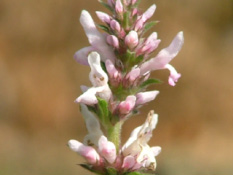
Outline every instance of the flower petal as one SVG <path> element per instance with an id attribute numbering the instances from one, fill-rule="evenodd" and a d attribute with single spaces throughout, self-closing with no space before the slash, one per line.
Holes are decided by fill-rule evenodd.
<path id="1" fill-rule="evenodd" d="M 137 98 L 136 105 L 141 105 L 145 103 L 149 102 L 155 99 L 155 98 L 159 93 L 159 91 L 147 91 L 145 92 L 141 92 L 136 95 Z"/>
<path id="2" fill-rule="evenodd" d="M 89 53 L 93 51 L 95 51 L 95 49 L 91 46 L 87 47 L 86 47 L 79 50 L 74 54 L 74 59 L 79 63 L 83 65 L 88 65 L 88 61 L 87 58 Z"/>
<path id="3" fill-rule="evenodd" d="M 83 10 L 81 14 L 80 21 L 83 27 L 88 38 L 90 44 L 101 53 L 103 61 L 104 61 L 107 59 L 111 59 L 112 62 L 115 62 L 115 56 L 113 51 L 111 47 L 107 45 L 105 37 L 98 31 L 92 18 L 90 14 L 85 10 Z"/>
<path id="4" fill-rule="evenodd" d="M 98 101 L 96 97 L 96 93 L 99 92 L 103 91 L 106 88 L 103 86 L 99 87 L 94 87 L 90 88 L 76 99 L 75 102 L 78 103 L 83 103 L 87 105 L 93 105 L 98 103 Z"/>
<path id="5" fill-rule="evenodd" d="M 101 66 L 100 57 L 100 55 L 96 52 L 91 52 L 88 56 L 88 62 L 90 66 L 91 70 L 90 75 L 89 73 L 89 78 L 93 85 L 93 86 L 97 87 L 95 86 L 103 86 L 107 85 L 108 80 L 108 76 L 107 75 L 104 71 Z"/>
<path id="6" fill-rule="evenodd" d="M 171 44 L 166 48 L 160 51 L 158 55 L 157 56 L 153 58 L 148 61 L 147 61 L 140 66 L 141 71 L 141 75 L 149 71 L 161 69 L 164 69 L 167 64 L 178 54 L 183 44 L 184 40 L 183 36 L 183 32 L 179 32 L 173 40 Z"/>
<path id="7" fill-rule="evenodd" d="M 177 72 L 173 66 L 169 64 L 168 63 L 165 67 L 170 71 L 170 75 L 168 81 L 171 86 L 175 86 L 177 84 L 175 84 L 181 76 L 181 74 L 177 73 Z"/>

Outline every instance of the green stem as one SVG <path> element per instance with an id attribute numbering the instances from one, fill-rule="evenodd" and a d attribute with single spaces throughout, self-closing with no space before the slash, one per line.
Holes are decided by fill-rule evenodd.
<path id="1" fill-rule="evenodd" d="M 117 152 L 119 149 L 119 148 L 121 141 L 121 132 L 122 122 L 119 122 L 114 125 L 109 126 L 107 130 L 108 134 L 108 140 L 114 143 L 116 147 Z"/>

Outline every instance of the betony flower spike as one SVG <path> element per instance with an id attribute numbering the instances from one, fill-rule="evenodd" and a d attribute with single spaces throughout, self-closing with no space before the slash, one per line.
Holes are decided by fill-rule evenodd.
<path id="1" fill-rule="evenodd" d="M 137 127 L 132 131 L 128 140 L 123 144 L 121 144 L 121 135 L 122 125 L 135 114 L 139 114 L 139 109 L 144 105 L 155 99 L 160 92 L 156 90 L 147 90 L 150 85 L 159 83 L 160 81 L 156 79 L 150 78 L 151 72 L 157 70 L 168 69 L 170 73 L 168 80 L 169 85 L 175 86 L 178 80 L 181 76 L 170 63 L 175 56 L 179 53 L 184 41 L 183 32 L 179 32 L 168 47 L 158 52 L 157 56 L 152 56 L 153 52 L 157 49 L 161 41 L 156 32 L 152 32 L 148 37 L 143 37 L 146 31 L 156 24 L 156 21 L 149 22 L 156 9 L 156 5 L 151 6 L 144 12 L 138 9 L 139 0 L 105 0 L 99 0 L 99 2 L 109 9 L 111 14 L 109 14 L 96 10 L 96 14 L 102 24 L 96 24 L 89 13 L 85 10 L 81 11 L 80 21 L 87 37 L 90 45 L 79 50 L 74 55 L 74 59 L 82 65 L 86 65 L 90 67 L 89 79 L 92 85 L 90 87 L 81 85 L 82 94 L 74 101 L 80 104 L 80 109 L 81 113 L 84 118 L 87 130 L 87 134 L 84 138 L 83 144 L 76 140 L 71 140 L 67 143 L 71 150 L 75 151 L 85 159 L 86 163 L 80 165 L 87 169 L 98 174 L 118 175 L 127 175 L 131 173 L 139 175 L 150 172 L 154 173 L 157 165 L 156 161 L 156 157 L 161 151 L 161 147 L 157 146 L 150 146 L 148 143 L 157 124 L 158 120 L 158 115 L 153 110 L 149 112 L 145 121 L 142 125 Z M 103 29 L 101 33 L 97 28 Z"/>

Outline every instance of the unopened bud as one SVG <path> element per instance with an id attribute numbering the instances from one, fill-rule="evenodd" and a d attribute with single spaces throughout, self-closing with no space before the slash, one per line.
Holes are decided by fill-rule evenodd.
<path id="1" fill-rule="evenodd" d="M 143 28 L 144 24 L 148 19 L 152 17 L 156 9 L 156 5 L 155 4 L 148 8 L 147 11 L 143 13 L 137 22 L 136 21 L 135 30 L 137 31 Z"/>
<path id="2" fill-rule="evenodd" d="M 123 5 L 121 1 L 122 0 L 116 0 L 116 2 L 115 9 L 118 14 L 122 14 L 123 12 Z"/>
<path id="3" fill-rule="evenodd" d="M 102 22 L 106 23 L 110 23 L 111 19 L 111 17 L 107 14 L 103 12 L 97 11 L 96 12 L 96 13 L 98 17 Z"/>
<path id="4" fill-rule="evenodd" d="M 110 27 L 114 30 L 115 30 L 119 33 L 121 31 L 121 27 L 119 23 L 120 22 L 115 21 L 117 20 L 112 20 L 110 23 Z"/>
<path id="5" fill-rule="evenodd" d="M 114 35 L 111 35 L 107 36 L 107 43 L 115 48 L 119 48 L 119 43 L 118 38 Z"/>
<path id="6" fill-rule="evenodd" d="M 137 46 L 138 42 L 138 36 L 137 32 L 132 30 L 132 32 L 131 30 L 125 38 L 125 44 L 131 49 Z"/>
<path id="7" fill-rule="evenodd" d="M 136 97 L 132 95 L 130 96 L 128 96 L 125 101 L 123 101 L 119 104 L 118 108 L 119 106 L 119 110 L 120 114 L 127 114 L 134 108 L 136 100 Z"/>

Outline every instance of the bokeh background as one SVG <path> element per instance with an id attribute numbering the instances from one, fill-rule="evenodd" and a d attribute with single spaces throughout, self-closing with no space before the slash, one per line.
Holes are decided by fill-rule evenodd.
<path id="1" fill-rule="evenodd" d="M 70 151 L 66 144 L 69 139 L 73 138 L 82 140 L 86 133 L 84 122 L 80 114 L 78 105 L 73 103 L 74 99 L 81 93 L 79 86 L 83 84 L 90 85 L 88 78 L 89 68 L 78 64 L 72 58 L 75 51 L 89 44 L 79 22 L 79 16 L 82 9 L 87 9 L 97 21 L 94 10 L 106 10 L 95 0 L 42 0 L 38 1 L 32 0 L 0 0 L 0 175 L 58 175 L 91 174 L 75 164 L 83 162 L 82 158 Z M 161 90 L 156 100 L 143 108 L 140 115 L 136 116 L 124 125 L 123 132 L 123 140 L 125 141 L 133 128 L 143 123 L 148 110 L 153 109 L 159 114 L 159 122 L 150 145 L 159 145 L 164 149 L 157 159 L 158 165 L 156 173 L 160 175 L 230 175 L 233 171 L 233 61 L 233 0 L 142 0 L 140 8 L 145 10 L 153 3 L 157 3 L 157 9 L 153 19 L 161 21 L 153 30 L 159 32 L 159 38 L 162 39 L 159 49 L 166 47 L 171 41 L 178 31 L 184 30 L 185 42 L 182 50 L 172 63 L 183 76 L 176 86 L 172 87 L 167 84 L 168 70 L 154 72 L 153 76 L 162 79 L 165 83 L 150 88 Z"/>

